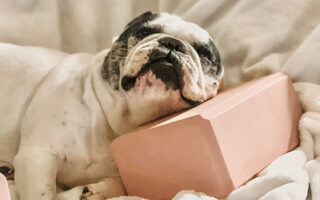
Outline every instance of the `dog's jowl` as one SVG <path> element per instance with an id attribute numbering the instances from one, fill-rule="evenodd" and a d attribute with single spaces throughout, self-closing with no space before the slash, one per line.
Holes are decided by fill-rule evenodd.
<path id="1" fill-rule="evenodd" d="M 0 44 L 0 59 L 7 61 L 0 64 L 0 171 L 11 181 L 12 189 L 16 192 L 12 199 L 30 200 L 41 199 L 45 200 L 68 199 L 102 199 L 126 194 L 109 149 L 110 142 L 116 137 L 150 121 L 199 104 L 215 96 L 222 80 L 223 72 L 218 51 L 208 33 L 195 24 L 184 21 L 176 16 L 165 13 L 157 14 L 147 12 L 130 22 L 115 42 L 110 50 L 105 50 L 95 55 L 83 54 L 68 54 L 48 49 L 33 47 L 25 47 L 7 44 Z"/>

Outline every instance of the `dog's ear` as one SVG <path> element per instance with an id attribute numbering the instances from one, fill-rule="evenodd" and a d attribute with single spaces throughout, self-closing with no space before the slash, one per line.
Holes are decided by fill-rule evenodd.
<path id="1" fill-rule="evenodd" d="M 133 26 L 139 25 L 149 21 L 151 21 L 159 16 L 158 14 L 150 12 L 151 11 L 148 11 L 144 13 L 135 18 L 127 24 L 126 28 Z"/>

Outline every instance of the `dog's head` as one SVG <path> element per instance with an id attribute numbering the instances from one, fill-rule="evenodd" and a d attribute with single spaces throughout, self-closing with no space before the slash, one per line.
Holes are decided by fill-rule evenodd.
<path id="1" fill-rule="evenodd" d="M 154 14 L 150 12 L 146 12 L 133 20 L 126 26 L 124 31 L 118 38 L 105 58 L 102 70 L 102 76 L 114 89 L 122 93 L 128 104 L 127 114 L 134 113 L 134 118 L 139 121 L 137 124 L 147 122 L 168 114 L 199 104 L 215 96 L 220 86 L 223 74 L 223 67 L 221 66 L 219 53 L 208 33 L 204 30 L 195 24 L 184 21 L 177 16 L 165 13 L 159 14 Z"/>

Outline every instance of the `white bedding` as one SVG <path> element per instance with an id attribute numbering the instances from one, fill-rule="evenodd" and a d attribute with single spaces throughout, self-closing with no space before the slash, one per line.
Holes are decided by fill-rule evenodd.
<path id="1" fill-rule="evenodd" d="M 107 1 L 99 0 L 90 1 L 84 0 L 53 0 L 49 1 L 37 0 L 0 0 L 0 42 L 7 42 L 24 45 L 42 46 L 57 49 L 68 52 L 89 52 L 94 53 L 111 46 L 111 38 L 120 33 L 123 26 L 133 17 L 147 10 L 158 12 L 165 11 L 178 14 L 187 20 L 197 23 L 209 31 L 220 51 L 226 71 L 225 88 L 258 77 L 278 71 L 286 72 L 293 79 L 305 112 L 300 122 L 301 145 L 295 150 L 280 157 L 264 170 L 254 179 L 244 186 L 232 192 L 227 199 L 232 200 L 246 200 L 305 199 L 320 200 L 320 194 L 320 30 L 320 0 L 284 0 L 280 1 L 272 0 L 265 1 L 249 0 L 203 0 L 199 1 L 191 0 L 159 0 L 155 1 L 145 0 L 130 1 L 126 0 L 111 0 Z M 183 200 L 214 199 L 203 194 L 185 191 L 178 194 L 173 200 Z M 118 199 L 142 199 L 133 197 L 123 197 Z"/>

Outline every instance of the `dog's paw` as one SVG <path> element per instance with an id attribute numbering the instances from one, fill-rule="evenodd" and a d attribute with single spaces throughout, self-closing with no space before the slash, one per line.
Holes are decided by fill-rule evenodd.
<path id="1" fill-rule="evenodd" d="M 113 178 L 107 178 L 97 183 L 88 185 L 89 186 L 84 187 L 80 200 L 103 200 L 108 198 L 115 197 L 123 195 L 126 195 L 126 193 L 120 180 L 121 179 Z"/>
<path id="2" fill-rule="evenodd" d="M 98 191 L 97 191 L 93 188 L 89 189 L 87 185 L 86 188 L 85 186 L 82 192 L 82 196 L 81 194 L 80 200 L 103 200 L 105 199 L 103 195 L 104 194 L 102 194 Z"/>
<path id="3" fill-rule="evenodd" d="M 8 165 L 0 165 L 0 173 L 4 175 L 8 180 L 13 180 L 14 176 L 14 171 L 13 167 L 12 167 Z"/>

